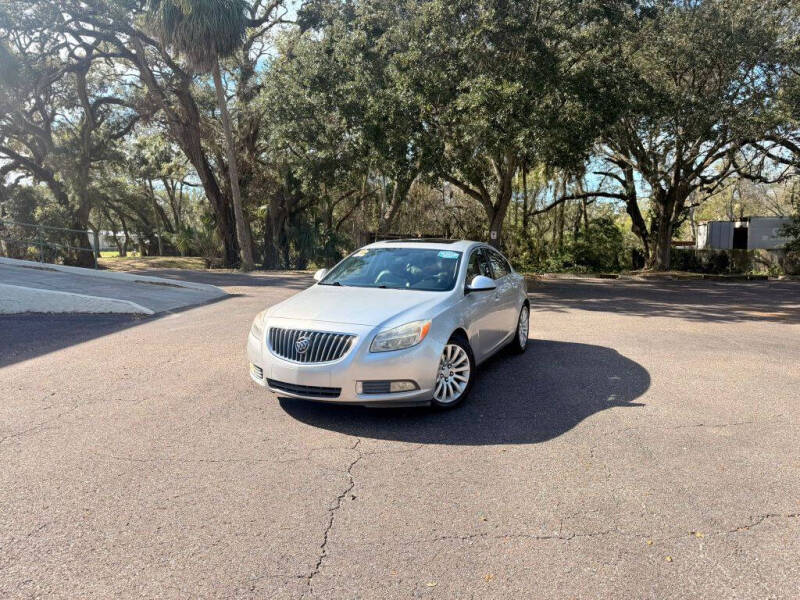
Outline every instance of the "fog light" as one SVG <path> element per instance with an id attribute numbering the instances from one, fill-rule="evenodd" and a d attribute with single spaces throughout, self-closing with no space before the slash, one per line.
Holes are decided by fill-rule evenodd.
<path id="1" fill-rule="evenodd" d="M 370 381 L 360 381 L 356 382 L 356 393 L 360 395 L 363 394 L 384 394 L 410 391 L 419 389 L 417 385 L 414 381 L 406 380 L 393 381 L 385 380 L 374 380 Z"/>
<path id="2" fill-rule="evenodd" d="M 411 381 L 392 381 L 390 384 L 390 392 L 398 392 L 411 391 L 417 389 L 417 385 Z"/>
<path id="3" fill-rule="evenodd" d="M 250 363 L 250 371 L 252 375 L 259 379 L 263 379 L 263 372 L 262 368 L 252 363 Z"/>

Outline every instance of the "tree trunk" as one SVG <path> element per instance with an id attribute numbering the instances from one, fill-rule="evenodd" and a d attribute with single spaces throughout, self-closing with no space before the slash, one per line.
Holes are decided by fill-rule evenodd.
<path id="1" fill-rule="evenodd" d="M 623 169 L 625 180 L 626 212 L 631 218 L 631 230 L 642 242 L 645 266 L 649 264 L 651 255 L 650 238 L 647 226 L 638 204 L 638 195 L 636 189 L 634 174 L 631 167 L 626 165 Z"/>
<path id="2" fill-rule="evenodd" d="M 490 219 L 490 229 L 489 244 L 494 247 L 500 249 L 502 241 L 502 231 L 505 214 L 499 211 L 495 211 L 493 216 Z"/>
<path id="3" fill-rule="evenodd" d="M 282 242 L 282 234 L 286 217 L 286 212 L 281 205 L 283 199 L 276 193 L 270 200 L 269 210 L 265 218 L 264 237 L 264 256 L 263 267 L 266 269 L 279 269 L 288 265 L 283 265 L 283 258 L 281 250 Z"/>
<path id="4" fill-rule="evenodd" d="M 528 199 L 527 176 L 527 164 L 523 164 L 522 171 L 523 197 L 522 227 L 525 237 L 529 237 L 528 233 L 529 217 L 529 203 Z"/>
<path id="5" fill-rule="evenodd" d="M 497 183 L 498 185 L 497 198 L 495 202 L 486 204 L 490 235 L 489 244 L 498 249 L 502 249 L 502 230 L 507 211 L 513 195 L 513 180 L 517 167 L 516 157 L 509 152 L 502 162 L 498 160 L 495 166 L 495 170 L 498 177 Z M 487 209 L 491 206 L 491 210 Z"/>
<path id="6" fill-rule="evenodd" d="M 668 271 L 670 267 L 670 253 L 673 230 L 674 203 L 674 196 L 671 191 L 657 190 L 653 197 L 654 207 L 656 212 L 655 237 L 651 236 L 653 243 L 651 253 L 647 267 L 652 270 L 661 271 Z"/>
<path id="7" fill-rule="evenodd" d="M 202 139 L 199 124 L 199 116 L 196 105 L 188 104 L 194 109 L 193 116 L 198 119 L 198 123 L 173 123 L 173 134 L 195 170 L 202 184 L 205 194 L 211 205 L 214 214 L 216 230 L 223 245 L 223 258 L 224 266 L 231 268 L 238 266 L 240 262 L 239 249 L 233 213 L 229 200 L 223 193 L 202 146 Z M 187 97 L 184 101 L 184 107 L 191 101 Z"/>
<path id="8" fill-rule="evenodd" d="M 92 248 L 87 231 L 89 220 L 89 215 L 91 207 L 87 198 L 84 194 L 80 200 L 79 208 L 74 214 L 70 228 L 74 230 L 69 234 L 70 244 L 76 248 L 82 248 L 83 250 L 75 250 L 74 260 L 67 260 L 65 257 L 65 262 L 74 266 L 87 267 L 95 267 L 95 257 L 94 252 L 88 249 Z M 99 254 L 99 247 L 97 251 Z"/>
<path id="9" fill-rule="evenodd" d="M 489 221 L 489 244 L 499 250 L 502 246 L 502 234 L 505 218 L 511 198 L 511 186 L 501 185 L 498 191 L 497 199 L 494 203 L 489 199 L 483 204 Z"/>
<path id="10" fill-rule="evenodd" d="M 214 65 L 212 71 L 219 110 L 221 115 L 225 139 L 232 200 L 236 225 L 237 236 L 241 254 L 241 268 L 244 272 L 253 270 L 254 265 L 249 228 L 246 226 L 241 203 L 238 169 L 231 123 L 226 102 L 218 60 Z"/>
<path id="11" fill-rule="evenodd" d="M 121 216 L 120 220 L 123 231 L 124 237 L 124 241 L 122 246 L 120 250 L 120 257 L 126 257 L 130 243 L 130 237 L 125 219 Z"/>
<path id="12" fill-rule="evenodd" d="M 406 176 L 399 176 L 395 177 L 391 201 L 388 210 L 382 217 L 379 224 L 378 231 L 381 234 L 389 233 L 403 203 L 405 202 L 411 187 L 416 178 L 416 173 Z"/>
<path id="13" fill-rule="evenodd" d="M 672 234 L 672 226 L 671 221 L 660 219 L 655 240 L 655 244 L 650 259 L 649 268 L 658 271 L 668 271 L 670 267 L 670 253 Z"/>
<path id="14" fill-rule="evenodd" d="M 588 198 L 583 198 L 583 209 L 584 231 L 585 235 L 588 240 L 589 230 L 588 207 Z"/>

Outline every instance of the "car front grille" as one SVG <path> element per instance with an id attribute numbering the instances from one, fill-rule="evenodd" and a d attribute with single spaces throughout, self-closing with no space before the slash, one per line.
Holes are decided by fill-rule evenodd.
<path id="1" fill-rule="evenodd" d="M 348 334 L 307 330 L 270 327 L 268 338 L 270 350 L 278 356 L 290 361 L 300 363 L 320 363 L 334 361 L 343 357 L 352 346 L 356 336 Z"/>
<path id="2" fill-rule="evenodd" d="M 330 399 L 339 397 L 342 388 L 311 386 L 282 382 L 271 379 L 267 379 L 268 386 L 275 390 L 302 396 L 314 398 L 328 398 Z"/>

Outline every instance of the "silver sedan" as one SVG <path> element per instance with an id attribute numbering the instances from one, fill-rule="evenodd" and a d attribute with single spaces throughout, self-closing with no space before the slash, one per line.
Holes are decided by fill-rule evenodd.
<path id="1" fill-rule="evenodd" d="M 330 269 L 315 273 L 316 285 L 256 315 L 246 344 L 252 378 L 279 396 L 338 403 L 407 405 L 430 404 L 442 409 L 456 406 L 469 394 L 478 365 L 506 346 L 523 353 L 527 345 L 530 309 L 524 279 L 495 248 L 474 241 L 407 240 L 375 243 L 359 249 Z"/>

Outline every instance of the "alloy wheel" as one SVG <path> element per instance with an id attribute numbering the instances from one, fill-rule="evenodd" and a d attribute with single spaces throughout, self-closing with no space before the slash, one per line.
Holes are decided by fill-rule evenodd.
<path id="1" fill-rule="evenodd" d="M 466 390 L 469 383 L 471 369 L 469 355 L 460 345 L 448 342 L 443 351 L 439 365 L 433 398 L 442 405 L 451 404 L 459 400 Z"/>
<path id="2" fill-rule="evenodd" d="M 524 305 L 520 313 L 517 332 L 517 336 L 520 349 L 524 349 L 527 345 L 529 333 L 529 308 Z"/>

